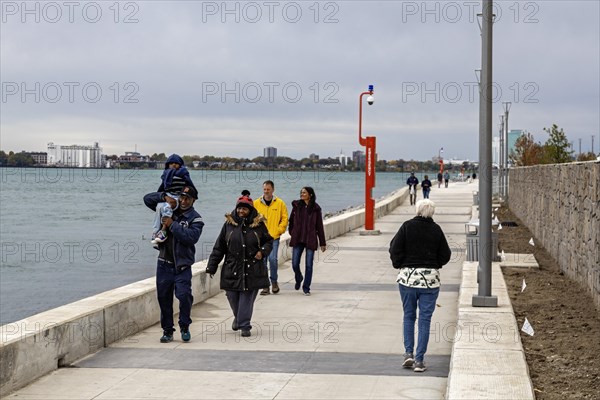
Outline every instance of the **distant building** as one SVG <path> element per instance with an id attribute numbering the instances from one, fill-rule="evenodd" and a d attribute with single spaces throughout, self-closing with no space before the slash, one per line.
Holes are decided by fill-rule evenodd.
<path id="1" fill-rule="evenodd" d="M 347 166 L 349 157 L 346 156 L 343 152 L 343 150 L 341 150 L 340 153 L 337 158 L 338 158 L 340 166 L 343 168 L 344 168 Z"/>
<path id="2" fill-rule="evenodd" d="M 472 162 L 468 159 L 462 159 L 456 158 L 452 158 L 450 159 L 444 159 L 444 165 L 462 166 L 462 165 L 466 163 L 470 164 Z"/>
<path id="3" fill-rule="evenodd" d="M 311 153 L 308 158 L 311 160 L 316 161 L 320 160 L 319 159 L 319 155 L 317 154 Z"/>
<path id="4" fill-rule="evenodd" d="M 67 167 L 94 168 L 102 168 L 102 149 L 96 141 L 93 146 L 77 145 L 56 145 L 52 142 L 48 143 L 47 160 L 47 164 L 51 165 Z"/>
<path id="5" fill-rule="evenodd" d="M 352 151 L 352 158 L 353 162 L 356 167 L 364 167 L 365 163 L 365 154 L 362 150 Z"/>
<path id="6" fill-rule="evenodd" d="M 118 157 L 118 162 L 149 162 L 151 158 L 147 155 L 141 155 L 141 153 L 137 152 L 125 152 L 125 155 L 122 155 Z"/>
<path id="7" fill-rule="evenodd" d="M 48 164 L 47 157 L 48 154 L 45 152 L 30 152 L 26 154 L 30 155 L 33 158 L 35 165 L 46 165 Z"/>
<path id="8" fill-rule="evenodd" d="M 492 139 L 492 162 L 493 166 L 497 167 L 499 166 L 500 152 L 500 138 L 497 136 L 493 136 Z"/>
<path id="9" fill-rule="evenodd" d="M 509 159 L 510 155 L 515 149 L 515 145 L 518 138 L 522 135 L 526 133 L 522 130 L 518 129 L 520 130 L 510 130 L 508 133 L 508 150 L 507 159 Z"/>
<path id="10" fill-rule="evenodd" d="M 277 148 L 273 147 L 265 147 L 264 150 L 264 158 L 276 158 L 277 156 Z"/>

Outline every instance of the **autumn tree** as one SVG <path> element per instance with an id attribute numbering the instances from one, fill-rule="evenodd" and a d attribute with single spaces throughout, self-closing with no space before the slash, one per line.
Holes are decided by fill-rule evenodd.
<path id="1" fill-rule="evenodd" d="M 514 147 L 509 156 L 509 160 L 516 166 L 528 166 L 542 163 L 544 149 L 542 145 L 535 142 L 531 133 L 528 132 L 523 134 L 517 139 Z"/>
<path id="2" fill-rule="evenodd" d="M 592 152 L 589 152 L 585 153 L 580 153 L 577 157 L 577 161 L 591 161 L 596 160 L 596 155 Z"/>
<path id="3" fill-rule="evenodd" d="M 547 164 L 566 163 L 572 161 L 572 155 L 573 151 L 569 149 L 570 145 L 564 132 L 563 129 L 559 129 L 557 125 L 554 123 L 550 129 L 546 128 L 542 129 L 550 135 L 544 146 L 544 152 L 543 163 Z"/>

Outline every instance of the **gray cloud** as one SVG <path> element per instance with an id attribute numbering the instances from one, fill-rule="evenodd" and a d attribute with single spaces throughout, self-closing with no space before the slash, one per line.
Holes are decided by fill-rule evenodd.
<path id="1" fill-rule="evenodd" d="M 121 153 L 136 146 L 144 153 L 165 152 L 253 157 L 262 154 L 263 146 L 278 146 L 280 154 L 300 158 L 314 152 L 326 157 L 357 149 L 358 96 L 370 84 L 375 84 L 376 105 L 364 109 L 364 133 L 376 135 L 380 158 L 428 159 L 443 146 L 447 157 L 478 159 L 478 99 L 474 69 L 479 68 L 481 56 L 479 28 L 473 14 L 481 9 L 478 2 L 221 2 L 118 2 L 118 16 L 113 2 L 79 3 L 70 20 L 65 7 L 59 20 L 45 2 L 28 2 L 30 8 L 39 7 L 40 23 L 20 9 L 22 2 L 2 2 L 1 50 L 2 100 L 1 124 L 3 149 L 44 150 L 48 141 L 64 144 L 100 142 L 106 153 Z M 589 136 L 600 131 L 599 3 L 591 1 L 540 1 L 536 2 L 497 2 L 497 19 L 494 29 L 494 79 L 499 89 L 493 112 L 500 114 L 502 101 L 512 101 L 510 127 L 530 130 L 542 142 L 542 128 L 557 122 L 572 140 L 590 141 Z M 98 21 L 93 23 L 95 9 L 103 11 Z"/>

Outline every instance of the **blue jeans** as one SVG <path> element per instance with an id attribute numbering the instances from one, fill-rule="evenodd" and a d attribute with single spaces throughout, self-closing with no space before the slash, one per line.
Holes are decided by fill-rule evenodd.
<path id="1" fill-rule="evenodd" d="M 269 265 L 270 275 L 270 282 L 278 282 L 278 250 L 280 242 L 279 238 L 273 240 L 272 245 L 272 250 L 268 257 L 263 259 L 265 267 L 267 267 L 267 263 Z"/>
<path id="2" fill-rule="evenodd" d="M 153 226 L 153 233 L 160 231 L 162 226 L 162 217 L 164 216 L 168 217 L 172 217 L 173 213 L 173 210 L 167 202 L 162 202 L 157 204 L 156 209 Z"/>
<path id="3" fill-rule="evenodd" d="M 429 197 L 430 189 L 423 189 L 423 195 L 424 199 L 429 199 Z"/>
<path id="4" fill-rule="evenodd" d="M 187 267 L 178 274 L 174 264 L 159 259 L 157 265 L 156 281 L 158 300 L 161 312 L 160 319 L 163 331 L 170 332 L 174 331 L 173 310 L 173 294 L 179 301 L 179 324 L 180 328 L 187 328 L 192 322 L 190 315 L 193 302 L 192 287 L 191 288 L 192 272 L 191 267 Z"/>
<path id="5" fill-rule="evenodd" d="M 295 280 L 297 284 L 302 283 L 302 286 L 304 293 L 309 293 L 312 280 L 313 268 L 314 255 L 315 251 L 309 249 L 303 244 L 299 244 L 293 247 L 292 256 L 292 267 L 295 274 Z M 302 253 L 306 248 L 305 265 L 305 273 L 304 278 L 300 270 L 300 264 Z"/>
<path id="6" fill-rule="evenodd" d="M 402 300 L 404 313 L 403 328 L 404 344 L 406 353 L 413 353 L 414 349 L 414 335 L 417 305 L 419 309 L 418 328 L 418 341 L 415 361 L 423 361 L 428 345 L 430 331 L 431 319 L 436 306 L 436 301 L 439 294 L 440 288 L 429 289 L 409 287 L 399 284 L 400 295 Z"/>

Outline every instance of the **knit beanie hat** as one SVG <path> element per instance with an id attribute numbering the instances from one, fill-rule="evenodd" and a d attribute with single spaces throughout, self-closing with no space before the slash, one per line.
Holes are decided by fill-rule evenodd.
<path id="1" fill-rule="evenodd" d="M 245 207 L 251 210 L 252 209 L 254 208 L 253 204 L 253 200 L 248 196 L 241 196 L 237 199 L 236 208 L 241 207 Z"/>

